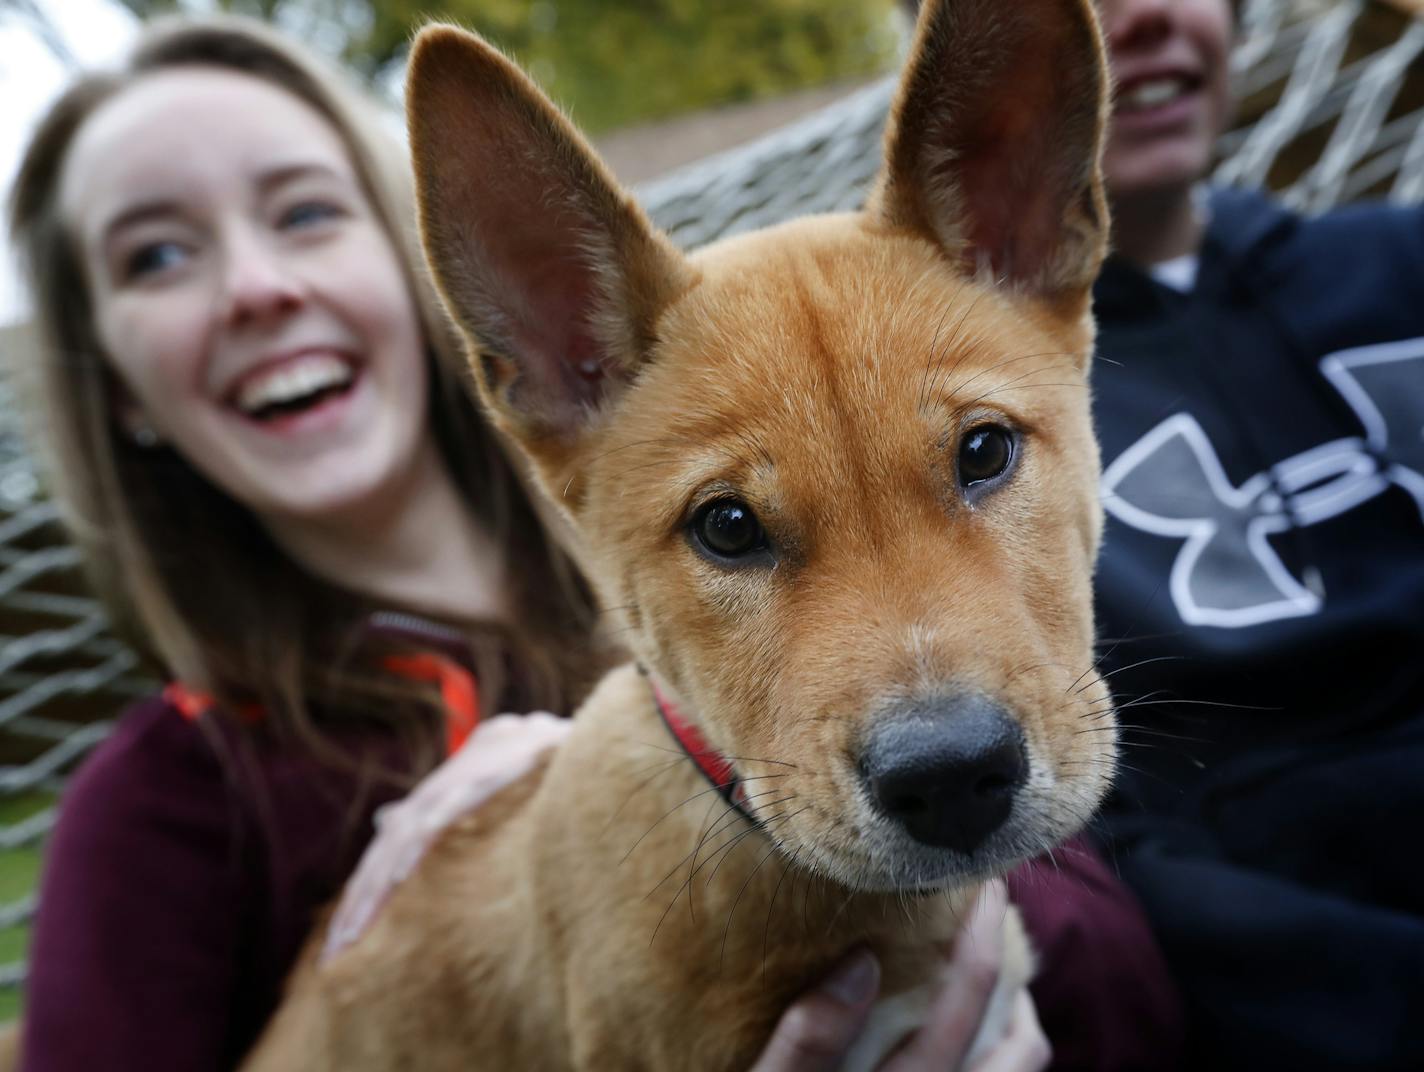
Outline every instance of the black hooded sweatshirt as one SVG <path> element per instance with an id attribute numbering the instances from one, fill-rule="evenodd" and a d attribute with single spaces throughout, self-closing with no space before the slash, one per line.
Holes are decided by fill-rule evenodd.
<path id="1" fill-rule="evenodd" d="M 1110 260 L 1094 293 L 1100 336 L 1093 376 L 1108 523 L 1097 583 L 1102 662 L 1127 727 L 1118 789 L 1101 826 L 1122 874 L 1142 898 L 1188 1001 L 1192 1068 L 1424 1069 L 1424 507 L 1424 211 L 1365 205 L 1306 220 L 1255 194 L 1217 191 L 1193 289 L 1181 294 L 1118 260 Z"/>

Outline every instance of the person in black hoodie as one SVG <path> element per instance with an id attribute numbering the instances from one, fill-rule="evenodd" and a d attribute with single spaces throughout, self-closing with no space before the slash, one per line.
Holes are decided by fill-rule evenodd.
<path id="1" fill-rule="evenodd" d="M 1116 795 L 1100 826 L 1118 869 L 1142 900 L 1188 1003 L 1190 1068 L 1424 1069 L 1424 867 L 1416 847 L 1424 816 L 1424 211 L 1365 204 L 1306 220 L 1259 194 L 1200 186 L 1228 110 L 1227 63 L 1234 14 L 1228 0 L 1099 0 L 1117 87 L 1105 168 L 1114 215 L 1114 251 L 1095 291 L 1100 343 L 1093 381 L 1108 523 L 1097 583 L 1101 661 L 1121 705 L 1125 751 Z"/>

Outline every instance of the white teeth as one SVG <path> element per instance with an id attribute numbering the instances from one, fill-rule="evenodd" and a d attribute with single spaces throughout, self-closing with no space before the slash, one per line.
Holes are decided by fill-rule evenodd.
<path id="1" fill-rule="evenodd" d="M 1185 92 L 1186 84 L 1182 79 L 1174 77 L 1150 80 L 1140 83 L 1127 92 L 1120 95 L 1118 99 L 1119 107 L 1130 110 L 1158 107 L 1175 99 Z"/>
<path id="2" fill-rule="evenodd" d="M 248 414 L 253 414 L 271 405 L 289 403 L 323 390 L 344 386 L 354 379 L 353 370 L 347 362 L 333 355 L 314 353 L 296 358 L 250 378 L 242 385 L 236 400 L 239 408 Z"/>

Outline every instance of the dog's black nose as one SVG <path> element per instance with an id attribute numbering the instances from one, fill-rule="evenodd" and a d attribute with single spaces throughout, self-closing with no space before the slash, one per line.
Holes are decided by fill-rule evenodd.
<path id="1" fill-rule="evenodd" d="M 885 717 L 874 727 L 862 751 L 861 770 L 872 798 L 880 809 L 922 843 L 971 853 L 1004 822 L 1012 807 L 1014 796 L 1028 775 L 1024 741 L 1019 724 L 1001 708 L 982 696 L 970 694 L 926 704 Z"/>

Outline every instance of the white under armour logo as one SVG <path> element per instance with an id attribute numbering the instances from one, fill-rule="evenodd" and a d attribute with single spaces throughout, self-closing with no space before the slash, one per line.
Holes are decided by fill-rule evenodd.
<path id="1" fill-rule="evenodd" d="M 1236 487 L 1230 482 L 1200 424 L 1187 413 L 1176 414 L 1151 430 L 1105 469 L 1102 486 L 1106 511 L 1138 530 L 1185 541 L 1170 570 L 1169 593 L 1184 623 L 1236 628 L 1318 612 L 1324 596 L 1317 579 L 1312 585 L 1294 577 L 1269 544 L 1268 535 L 1296 526 L 1312 525 L 1344 513 L 1395 484 L 1412 494 L 1424 520 L 1424 337 L 1337 352 L 1321 359 L 1321 371 L 1357 414 L 1367 434 L 1329 442 L 1285 460 Z"/>

